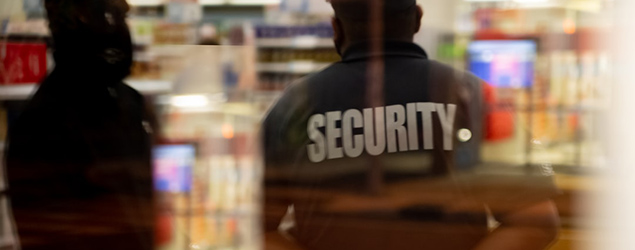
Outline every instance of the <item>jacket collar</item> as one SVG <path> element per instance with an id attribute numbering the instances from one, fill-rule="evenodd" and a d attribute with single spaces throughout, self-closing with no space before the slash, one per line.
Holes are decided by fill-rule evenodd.
<path id="1" fill-rule="evenodd" d="M 378 51 L 370 52 L 370 41 L 365 42 L 355 43 L 345 50 L 342 56 L 342 62 L 349 62 L 367 59 L 373 57 L 406 57 L 428 59 L 427 53 L 420 47 L 412 42 L 390 41 L 383 41 L 383 51 Z"/>

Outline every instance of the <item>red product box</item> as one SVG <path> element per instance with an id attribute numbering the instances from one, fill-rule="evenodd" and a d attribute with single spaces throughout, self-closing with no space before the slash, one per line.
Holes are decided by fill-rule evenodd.
<path id="1" fill-rule="evenodd" d="M 11 42 L 7 43 L 0 42 L 0 84 L 15 84 L 38 83 L 46 76 L 47 70 L 47 52 L 46 44 L 42 43 L 15 43 Z"/>
<path id="2" fill-rule="evenodd" d="M 486 82 L 483 86 L 483 92 L 485 103 L 488 109 L 485 118 L 485 140 L 491 142 L 499 141 L 512 138 L 514 134 L 514 114 L 512 110 L 499 107 L 504 105 L 504 101 L 499 99 L 496 95 L 496 89 L 491 85 Z"/>

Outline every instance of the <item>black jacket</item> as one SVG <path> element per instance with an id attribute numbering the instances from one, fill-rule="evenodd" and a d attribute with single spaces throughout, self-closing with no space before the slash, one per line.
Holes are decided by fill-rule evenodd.
<path id="1" fill-rule="evenodd" d="M 15 123 L 10 125 L 6 157 L 9 191 L 19 235 L 24 249 L 147 249 L 151 249 L 153 220 L 151 155 L 150 116 L 146 108 L 143 96 L 120 81 L 108 82 L 95 77 L 89 66 L 76 65 L 72 68 L 60 64 L 43 82 Z M 85 233 L 97 228 L 97 233 Z"/>

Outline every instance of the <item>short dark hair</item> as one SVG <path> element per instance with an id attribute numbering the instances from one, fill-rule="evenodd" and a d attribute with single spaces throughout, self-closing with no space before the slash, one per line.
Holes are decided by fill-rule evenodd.
<path id="1" fill-rule="evenodd" d="M 59 31 L 71 31 L 77 28 L 82 16 L 86 17 L 96 13 L 103 13 L 109 8 L 124 8 L 123 11 L 126 12 L 129 10 L 129 6 L 125 2 L 125 0 L 116 1 L 114 0 L 44 0 L 47 16 L 52 33 Z"/>
<path id="2" fill-rule="evenodd" d="M 56 33 L 60 31 L 67 30 L 73 30 L 78 26 L 80 10 L 76 0 L 45 0 L 44 3 L 50 28 L 52 33 Z"/>
<path id="3" fill-rule="evenodd" d="M 371 29 L 378 28 L 371 25 L 371 20 L 376 17 L 371 16 L 371 8 L 373 8 L 369 1 L 361 0 L 350 0 L 348 1 L 334 0 L 331 3 L 335 12 L 335 17 L 339 20 L 344 31 L 352 40 L 362 40 L 370 38 L 371 34 Z M 377 1 L 381 4 L 377 7 L 382 8 L 380 19 L 383 19 L 379 22 L 383 27 L 382 37 L 386 39 L 393 39 L 410 38 L 414 35 L 414 31 L 418 23 L 415 17 L 417 12 L 417 5 L 412 5 L 404 9 L 392 9 L 381 7 L 382 0 Z"/>

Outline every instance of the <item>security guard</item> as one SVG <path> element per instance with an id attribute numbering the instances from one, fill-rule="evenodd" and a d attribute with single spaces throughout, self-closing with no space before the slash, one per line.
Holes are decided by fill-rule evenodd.
<path id="1" fill-rule="evenodd" d="M 154 212 L 151 161 L 150 157 L 152 113 L 147 107 L 143 96 L 122 82 L 130 73 L 133 57 L 132 43 L 125 17 L 129 7 L 125 0 L 45 0 L 45 6 L 54 43 L 55 68 L 44 80 L 16 120 L 10 124 L 6 158 L 9 195 L 22 249 L 152 249 L 154 245 Z"/>
<path id="2" fill-rule="evenodd" d="M 548 175 L 529 171 L 523 175 L 511 176 L 477 174 L 476 160 L 467 168 L 458 168 L 454 161 L 457 153 L 478 149 L 482 127 L 482 81 L 471 74 L 459 71 L 429 59 L 424 50 L 413 43 L 413 36 L 419 29 L 423 11 L 414 0 L 331 0 L 336 15 L 332 20 L 336 48 L 343 59 L 324 70 L 292 84 L 269 113 L 263 125 L 265 164 L 265 196 L 264 217 L 267 249 L 545 249 L 555 237 L 558 220 L 556 209 L 550 199 L 556 193 Z M 501 224 L 497 227 L 492 226 L 494 220 Z"/>

